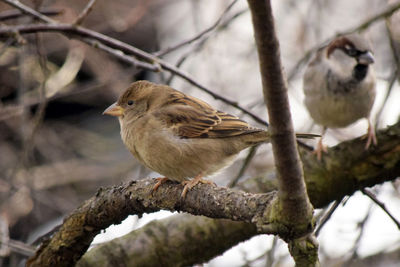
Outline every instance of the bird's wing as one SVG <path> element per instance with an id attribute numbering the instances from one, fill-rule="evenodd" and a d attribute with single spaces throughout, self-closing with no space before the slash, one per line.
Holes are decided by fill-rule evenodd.
<path id="1" fill-rule="evenodd" d="M 162 120 L 175 134 L 182 138 L 223 138 L 263 131 L 263 130 L 251 127 L 246 122 L 239 119 L 238 117 L 216 110 L 206 103 L 196 98 L 185 95 L 179 92 L 171 94 L 171 99 L 155 113 L 155 116 Z"/>

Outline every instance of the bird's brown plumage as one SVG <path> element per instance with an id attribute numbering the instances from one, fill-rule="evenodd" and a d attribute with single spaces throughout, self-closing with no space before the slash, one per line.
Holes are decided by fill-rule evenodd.
<path id="1" fill-rule="evenodd" d="M 217 171 L 229 163 L 237 153 L 250 146 L 269 141 L 269 134 L 266 130 L 253 127 L 237 117 L 218 110 L 201 100 L 184 94 L 168 86 L 156 84 L 146 81 L 137 81 L 130 86 L 121 96 L 116 104 L 109 107 L 104 113 L 109 115 L 118 116 L 121 127 L 121 136 L 126 146 L 139 161 L 149 168 L 173 180 L 182 182 L 190 178 L 209 175 Z M 311 138 L 316 136 L 304 134 L 300 137 Z"/>

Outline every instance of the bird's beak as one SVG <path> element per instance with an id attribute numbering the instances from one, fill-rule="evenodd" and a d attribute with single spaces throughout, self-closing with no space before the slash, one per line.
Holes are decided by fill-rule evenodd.
<path id="1" fill-rule="evenodd" d="M 374 63 L 374 58 L 371 52 L 367 51 L 368 52 L 363 53 L 357 57 L 357 60 L 359 64 L 369 65 L 370 64 Z"/>
<path id="2" fill-rule="evenodd" d="M 110 105 L 105 111 L 104 109 L 103 115 L 105 114 L 107 115 L 114 116 L 118 117 L 123 115 L 124 113 L 124 108 L 123 108 L 117 104 L 117 102 Z"/>

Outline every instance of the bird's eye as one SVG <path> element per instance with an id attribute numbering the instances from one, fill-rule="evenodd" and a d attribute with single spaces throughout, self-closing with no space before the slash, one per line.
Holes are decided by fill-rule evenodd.
<path id="1" fill-rule="evenodd" d="M 354 57 L 358 55 L 358 51 L 356 49 L 352 48 L 348 49 L 347 48 L 346 52 L 349 56 Z"/>
<path id="2" fill-rule="evenodd" d="M 134 101 L 132 100 L 128 100 L 127 104 L 130 106 L 134 104 Z"/>

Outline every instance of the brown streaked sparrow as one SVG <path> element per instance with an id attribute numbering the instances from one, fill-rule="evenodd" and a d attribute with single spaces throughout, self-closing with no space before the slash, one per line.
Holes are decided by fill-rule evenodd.
<path id="1" fill-rule="evenodd" d="M 157 189 L 166 179 L 182 182 L 185 186 L 181 197 L 185 197 L 187 191 L 200 182 L 205 183 L 213 183 L 202 178 L 219 170 L 231 162 L 236 154 L 245 148 L 269 141 L 269 134 L 267 130 L 252 127 L 244 121 L 234 116 L 215 109 L 201 100 L 184 94 L 166 85 L 161 85 L 145 81 L 137 81 L 132 84 L 123 93 L 117 101 L 105 110 L 104 114 L 118 117 L 121 128 L 121 136 L 123 141 L 132 154 L 145 166 L 165 176 L 158 179 L 158 183 L 154 186 L 153 191 Z M 305 134 L 296 134 L 301 138 L 313 138 L 319 135 Z"/>
<path id="2" fill-rule="evenodd" d="M 336 128 L 345 127 L 353 123 L 362 118 L 366 118 L 368 122 L 367 141 L 364 149 L 368 149 L 371 144 L 377 144 L 374 128 L 370 119 L 370 113 L 375 99 L 376 91 L 375 86 L 376 80 L 374 72 L 370 64 L 374 63 L 374 59 L 368 41 L 360 35 L 355 34 L 351 34 L 336 38 L 327 46 L 320 49 L 316 54 L 309 64 L 304 75 L 303 82 L 303 88 L 305 96 L 304 102 L 311 116 L 316 123 L 323 126 L 323 130 L 322 135 L 315 150 L 318 159 L 320 160 L 322 155 L 322 151 L 326 152 L 326 148 L 322 145 L 322 138 L 328 128 Z"/>

